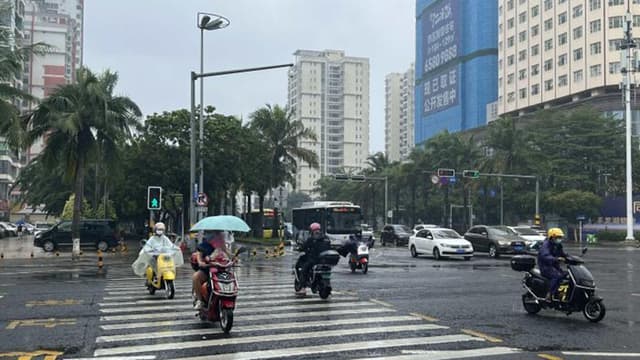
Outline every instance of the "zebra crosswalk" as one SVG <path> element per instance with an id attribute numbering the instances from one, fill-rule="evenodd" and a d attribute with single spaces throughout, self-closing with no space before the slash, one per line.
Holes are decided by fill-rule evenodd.
<path id="1" fill-rule="evenodd" d="M 427 321 L 417 315 L 403 313 L 374 301 L 336 290 L 328 300 L 321 300 L 316 294 L 299 299 L 293 292 L 291 277 L 276 272 L 269 274 L 241 266 L 237 271 L 240 289 L 234 319 L 234 326 L 230 335 L 223 334 L 218 325 L 203 322 L 197 318 L 192 307 L 190 273 L 181 268 L 176 283 L 176 297 L 168 301 L 160 294 L 148 295 L 141 280 L 123 272 L 110 277 L 99 305 L 100 317 L 100 333 L 96 340 L 93 356 L 100 359 L 139 359 L 144 360 L 167 359 L 195 360 L 204 359 L 270 359 L 281 358 L 334 359 L 338 358 L 411 360 L 416 359 L 455 359 L 477 357 L 496 357 L 512 358 L 521 353 L 519 349 L 491 344 L 483 338 L 459 331 L 444 325 Z"/>

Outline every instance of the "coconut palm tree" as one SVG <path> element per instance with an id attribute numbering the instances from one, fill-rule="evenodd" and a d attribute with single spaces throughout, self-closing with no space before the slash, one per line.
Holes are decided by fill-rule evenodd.
<path id="1" fill-rule="evenodd" d="M 48 97 L 44 99 L 27 119 L 26 130 L 23 146 L 29 146 L 39 139 L 45 138 L 45 146 L 39 159 L 50 166 L 60 163 L 64 166 L 67 180 L 72 181 L 75 198 L 72 221 L 72 236 L 74 244 L 74 255 L 79 254 L 79 224 L 84 195 L 83 188 L 86 169 L 92 160 L 99 161 L 112 155 L 118 143 L 131 136 L 131 128 L 137 125 L 141 112 L 137 105 L 127 97 L 117 96 L 113 94 L 118 77 L 115 73 L 107 71 L 100 75 L 95 74 L 85 67 L 77 71 L 77 82 L 59 87 Z"/>

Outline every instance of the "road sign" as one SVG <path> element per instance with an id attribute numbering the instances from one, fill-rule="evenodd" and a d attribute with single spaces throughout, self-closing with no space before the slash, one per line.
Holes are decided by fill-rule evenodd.
<path id="1" fill-rule="evenodd" d="M 480 174 L 481 173 L 477 170 L 463 170 L 463 177 L 468 178 L 479 178 Z"/>
<path id="2" fill-rule="evenodd" d="M 440 179 L 437 175 L 432 175 L 431 177 L 431 181 L 434 185 L 439 183 Z"/>
<path id="3" fill-rule="evenodd" d="M 576 218 L 578 221 L 582 221 L 586 220 L 586 216 L 584 215 L 580 215 L 576 216 Z"/>
<path id="4" fill-rule="evenodd" d="M 206 193 L 199 193 L 197 199 L 196 204 L 197 202 L 197 206 L 204 207 L 208 206 L 208 197 Z"/>
<path id="5" fill-rule="evenodd" d="M 454 169 L 438 168 L 437 171 L 437 176 L 442 177 L 455 177 L 455 171 Z"/>
<path id="6" fill-rule="evenodd" d="M 150 186 L 148 187 L 148 191 L 147 204 L 148 210 L 160 210 L 162 207 L 162 188 L 158 186 Z"/>

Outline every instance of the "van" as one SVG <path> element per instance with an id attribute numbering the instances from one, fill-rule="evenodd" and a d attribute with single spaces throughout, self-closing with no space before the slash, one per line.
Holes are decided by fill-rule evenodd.
<path id="1" fill-rule="evenodd" d="M 103 251 L 107 250 L 118 245 L 119 240 L 116 230 L 116 224 L 114 220 L 104 219 L 85 219 L 80 221 L 80 247 L 94 248 Z M 63 247 L 72 247 L 71 225 L 71 221 L 66 220 L 58 223 L 49 229 L 39 233 L 34 238 L 34 246 L 43 248 L 47 253 Z"/>

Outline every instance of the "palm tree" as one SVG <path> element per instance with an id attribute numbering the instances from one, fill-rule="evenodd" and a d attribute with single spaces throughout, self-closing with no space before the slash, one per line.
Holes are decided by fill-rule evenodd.
<path id="1" fill-rule="evenodd" d="M 74 255 L 79 254 L 79 223 L 81 214 L 85 173 L 91 160 L 100 161 L 112 155 L 118 143 L 131 136 L 131 127 L 137 125 L 141 112 L 137 105 L 128 97 L 114 96 L 113 92 L 118 79 L 117 74 L 107 71 L 98 76 L 85 67 L 77 71 L 77 82 L 59 87 L 37 107 L 27 120 L 24 146 L 29 146 L 41 138 L 46 138 L 45 146 L 40 156 L 41 160 L 50 166 L 60 163 L 64 165 L 67 180 L 72 181 L 75 198 L 72 222 L 72 236 L 74 243 Z"/>
<path id="2" fill-rule="evenodd" d="M 292 119 L 293 114 L 289 109 L 277 106 L 267 105 L 250 114 L 250 126 L 257 131 L 263 138 L 270 161 L 270 173 L 266 174 L 270 188 L 274 188 L 288 182 L 295 187 L 296 183 L 295 175 L 297 170 L 299 160 L 314 168 L 318 168 L 318 158 L 315 152 L 300 146 L 300 142 L 306 140 L 316 141 L 316 134 L 310 129 L 305 127 L 301 120 Z M 259 194 L 260 214 L 263 214 L 264 200 L 264 194 Z"/>

